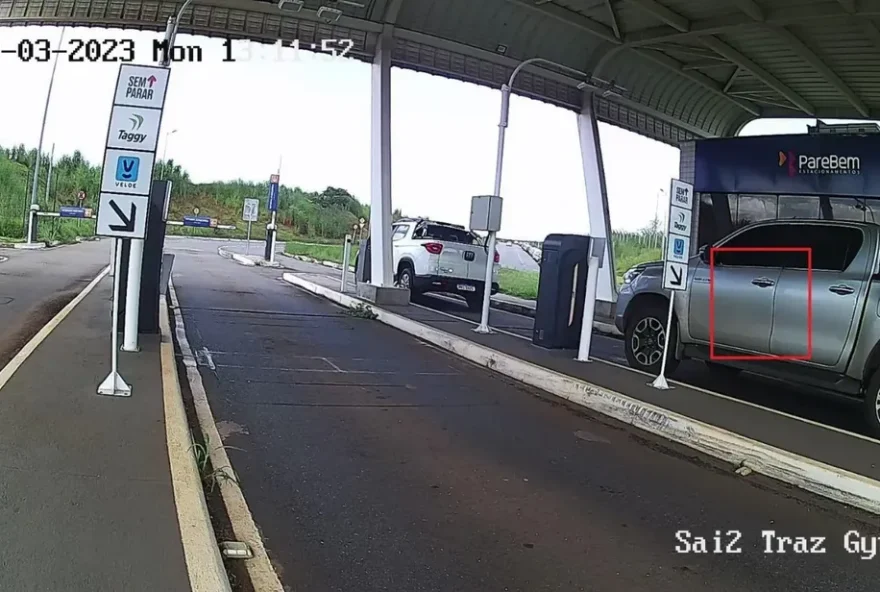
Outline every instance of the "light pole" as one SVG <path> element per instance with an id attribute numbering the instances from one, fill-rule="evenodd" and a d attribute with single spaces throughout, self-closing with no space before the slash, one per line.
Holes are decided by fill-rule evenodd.
<path id="1" fill-rule="evenodd" d="M 167 162 L 166 158 L 167 152 L 170 136 L 178 131 L 177 128 L 166 133 L 165 138 L 162 160 L 163 162 L 163 176 L 167 181 Z"/>
<path id="2" fill-rule="evenodd" d="M 496 158 L 495 180 L 493 196 L 500 196 L 501 192 L 505 134 L 508 124 L 511 90 L 515 79 L 521 70 L 528 65 L 536 63 L 546 64 L 574 74 L 585 81 L 579 88 L 585 87 L 589 76 L 585 73 L 543 58 L 531 58 L 520 63 L 513 71 L 507 83 L 501 86 L 502 99 Z M 481 318 L 480 324 L 474 331 L 478 333 L 487 334 L 491 332 L 488 322 L 494 266 L 494 257 L 496 241 L 496 233 L 491 230 L 488 234 L 487 261 Z"/>
<path id="3" fill-rule="evenodd" d="M 37 150 L 34 167 L 34 175 L 31 196 L 31 210 L 29 211 L 27 243 L 31 243 L 35 242 L 36 236 L 34 236 L 35 207 L 37 202 L 38 179 L 44 135 L 51 96 L 60 53 L 56 53 L 48 87 Z M 62 27 L 58 43 L 58 47 L 62 46 L 64 34 L 66 27 Z"/>

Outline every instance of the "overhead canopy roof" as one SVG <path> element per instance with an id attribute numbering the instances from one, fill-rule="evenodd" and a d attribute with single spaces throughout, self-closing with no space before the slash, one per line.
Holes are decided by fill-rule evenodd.
<path id="1" fill-rule="evenodd" d="M 382 27 L 394 27 L 393 63 L 398 66 L 499 88 L 520 61 L 539 56 L 587 73 L 600 119 L 674 145 L 688 138 L 734 135 L 747 122 L 759 117 L 880 118 L 880 26 L 880 0 L 304 0 L 298 13 L 294 2 L 279 10 L 277 4 L 255 0 L 195 0 L 182 19 L 180 32 L 268 41 L 300 39 L 301 47 L 322 39 L 353 39 L 355 58 L 372 59 Z M 161 30 L 183 3 L 148 0 L 0 0 L 0 24 L 69 24 Z M 529 66 L 513 86 L 518 93 L 579 110 L 583 92 L 576 87 L 584 78 Z M 337 21 L 327 17 L 332 11 L 317 12 L 324 6 L 342 11 Z"/>

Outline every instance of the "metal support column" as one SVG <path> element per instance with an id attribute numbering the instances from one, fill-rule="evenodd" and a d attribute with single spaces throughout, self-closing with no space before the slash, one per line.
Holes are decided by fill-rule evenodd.
<path id="1" fill-rule="evenodd" d="M 597 299 L 606 302 L 616 302 L 617 294 L 612 254 L 610 218 L 604 173 L 602 154 L 598 129 L 598 122 L 593 111 L 592 93 L 584 92 L 583 106 L 578 118 L 579 135 L 588 209 L 590 237 L 607 239 L 603 268 L 600 270 L 597 283 Z"/>
<path id="2" fill-rule="evenodd" d="M 382 287 L 389 287 L 393 285 L 391 234 L 392 217 L 391 172 L 391 69 L 392 27 L 386 26 L 379 38 L 376 54 L 372 65 L 371 124 L 371 213 L 370 218 L 371 256 L 371 284 Z"/>
<path id="3" fill-rule="evenodd" d="M 591 240 L 605 239 L 604 265 L 599 268 L 595 252 L 589 259 L 587 278 L 587 291 L 577 360 L 588 361 L 593 326 L 593 321 L 597 300 L 609 303 L 615 302 L 617 294 L 615 276 L 609 212 L 597 119 L 593 110 L 593 97 L 591 92 L 584 92 L 582 109 L 578 117 L 579 136 L 586 191 Z"/>

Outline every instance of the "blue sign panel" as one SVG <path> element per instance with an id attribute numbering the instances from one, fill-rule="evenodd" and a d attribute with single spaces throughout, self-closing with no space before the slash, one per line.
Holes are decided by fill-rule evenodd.
<path id="1" fill-rule="evenodd" d="M 67 206 L 61 206 L 59 210 L 59 216 L 65 218 L 85 218 L 90 217 L 91 211 L 81 207 Z"/>
<path id="2" fill-rule="evenodd" d="M 805 195 L 880 197 L 880 136 L 784 135 L 725 139 L 701 140 L 696 142 L 694 191 L 728 193 L 787 193 Z"/>
<path id="3" fill-rule="evenodd" d="M 682 257 L 685 255 L 684 251 L 685 245 L 685 241 L 680 238 L 674 238 L 673 245 L 673 252 L 676 257 Z"/>
<path id="4" fill-rule="evenodd" d="M 115 178 L 119 182 L 137 182 L 139 175 L 139 171 L 140 159 L 137 157 L 118 157 Z"/>
<path id="5" fill-rule="evenodd" d="M 202 228 L 212 227 L 212 219 L 208 217 L 192 216 L 184 216 L 183 221 L 183 225 L 189 227 L 204 227 Z"/>
<path id="6" fill-rule="evenodd" d="M 273 182 L 270 182 L 269 186 L 268 207 L 268 211 L 277 211 L 278 206 L 278 202 L 279 186 L 277 180 Z M 273 175 L 273 179 L 277 177 Z"/>

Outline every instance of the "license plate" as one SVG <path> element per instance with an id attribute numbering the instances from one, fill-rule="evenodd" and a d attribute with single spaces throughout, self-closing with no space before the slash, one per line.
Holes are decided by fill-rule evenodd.
<path id="1" fill-rule="evenodd" d="M 458 284 L 456 288 L 460 291 L 475 292 L 476 289 L 475 286 L 471 285 L 462 284 Z"/>

